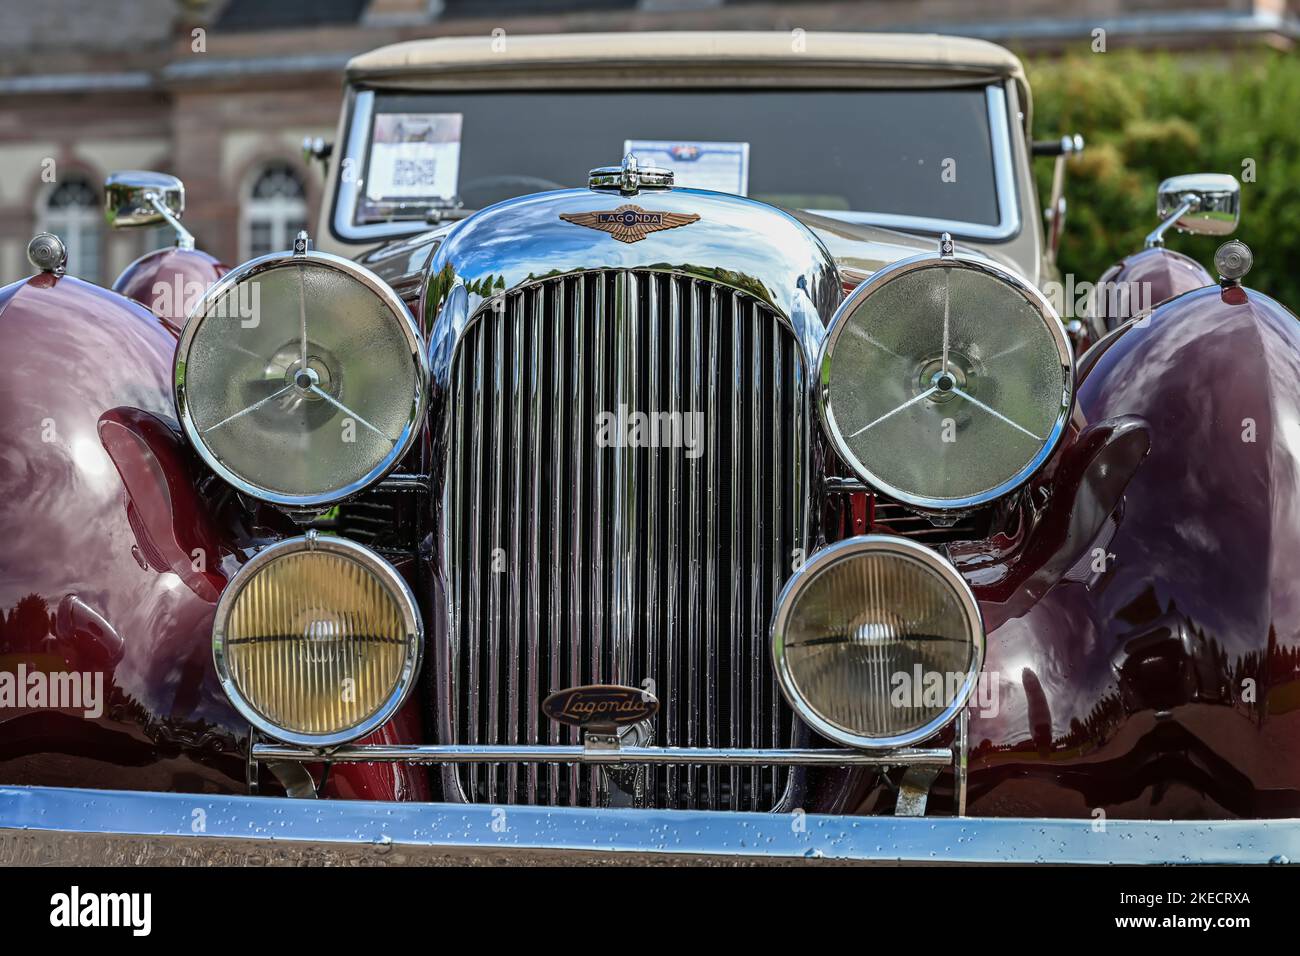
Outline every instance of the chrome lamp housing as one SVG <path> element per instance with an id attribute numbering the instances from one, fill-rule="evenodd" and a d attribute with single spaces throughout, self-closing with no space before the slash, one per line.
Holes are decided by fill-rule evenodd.
<path id="1" fill-rule="evenodd" d="M 825 433 L 840 456 L 866 485 L 924 514 L 961 513 L 991 503 L 1020 487 L 1049 459 L 1065 432 L 1074 400 L 1074 359 L 1067 332 L 1050 302 L 1020 275 L 984 257 L 955 251 L 946 234 L 937 253 L 904 259 L 876 272 L 842 303 L 832 319 L 816 362 L 816 398 Z"/>
<path id="2" fill-rule="evenodd" d="M 240 492 L 289 510 L 322 510 L 375 484 L 396 467 L 413 444 L 423 422 L 429 372 L 424 342 L 404 301 L 379 276 L 347 259 L 309 250 L 305 232 L 293 252 L 271 254 L 247 262 L 213 285 L 188 316 L 177 350 L 173 375 L 177 412 L 186 436 L 210 468 Z"/>
<path id="3" fill-rule="evenodd" d="M 957 720 L 975 689 L 983 664 L 985 637 L 980 609 L 967 583 L 944 556 L 910 539 L 885 535 L 869 535 L 845 539 L 818 552 L 789 579 L 778 601 L 771 628 L 773 659 L 779 685 L 791 706 L 804 722 L 828 739 L 844 745 L 871 750 L 895 750 L 924 742 Z"/>
<path id="4" fill-rule="evenodd" d="M 390 563 L 358 542 L 311 532 L 302 537 L 285 539 L 259 552 L 230 580 L 217 607 L 213 627 L 213 654 L 217 675 L 229 700 L 254 728 L 278 740 L 311 748 L 343 744 L 377 730 L 395 714 L 414 687 L 423 651 L 424 631 L 415 598 L 403 578 Z"/>

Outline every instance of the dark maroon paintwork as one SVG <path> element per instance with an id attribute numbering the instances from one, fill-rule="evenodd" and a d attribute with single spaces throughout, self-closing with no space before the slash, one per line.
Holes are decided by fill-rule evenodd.
<path id="1" fill-rule="evenodd" d="M 1121 260 L 1106 271 L 1097 282 L 1096 315 L 1105 329 L 1112 330 L 1135 316 L 1148 312 L 1164 302 L 1186 292 L 1212 285 L 1214 280 L 1198 262 L 1185 255 L 1160 247 L 1146 249 Z"/>
<path id="2" fill-rule="evenodd" d="M 246 530 L 221 519 L 222 510 L 197 490 L 201 469 L 178 432 L 171 396 L 171 374 L 176 338 L 170 327 L 137 303 L 71 277 L 42 274 L 0 290 L 0 335 L 12 357 L 0 379 L 0 539 L 6 543 L 0 582 L 0 670 L 87 671 L 103 675 L 104 713 L 94 720 L 72 711 L 0 708 L 0 783 L 205 792 L 245 792 L 248 725 L 230 706 L 214 674 L 210 638 L 213 613 L 222 590 L 252 544 Z M 326 792 L 336 795 L 388 799 L 429 799 L 427 775 L 421 768 L 355 765 L 334 769 Z M 419 707 L 413 703 L 371 739 L 384 742 L 419 741 Z"/>
<path id="3" fill-rule="evenodd" d="M 0 667 L 14 672 L 20 662 L 50 670 L 91 670 L 104 674 L 105 712 L 98 720 L 51 710 L 0 710 L 0 777 L 4 782 L 134 789 L 225 791 L 243 788 L 245 774 L 238 739 L 247 732 L 215 680 L 207 636 L 232 545 L 194 488 L 189 452 L 176 433 L 169 386 L 175 336 L 143 307 L 76 279 L 42 274 L 11 287 L 0 318 L 0 334 L 12 359 L 0 377 L 0 535 L 6 550 L 0 593 L 4 619 L 0 642 Z M 203 571 L 195 571 L 194 553 L 204 554 Z"/>
<path id="4" fill-rule="evenodd" d="M 112 285 L 113 290 L 142 304 L 159 318 L 178 335 L 190 308 L 208 288 L 229 270 L 226 266 L 205 252 L 172 247 L 151 251 L 128 265 Z"/>
<path id="5" fill-rule="evenodd" d="M 1188 818 L 1296 816 L 1300 809 L 1300 503 L 1300 323 L 1287 309 L 1258 292 L 1210 286 L 1156 308 L 1147 326 L 1134 324 L 1103 342 L 1084 367 L 1071 439 L 1032 494 L 1048 503 L 1006 539 L 958 549 L 955 558 L 980 600 L 989 633 L 985 670 L 999 676 L 998 716 L 971 713 L 971 814 L 1088 816 L 1098 809 L 1113 817 Z M 1092 566 L 1096 555 L 1105 555 L 1101 573 Z"/>

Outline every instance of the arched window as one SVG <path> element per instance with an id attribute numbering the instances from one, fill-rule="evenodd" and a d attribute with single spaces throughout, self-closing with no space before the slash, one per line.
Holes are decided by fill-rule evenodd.
<path id="1" fill-rule="evenodd" d="M 40 229 L 61 237 L 67 249 L 67 273 L 96 284 L 100 282 L 101 264 L 101 242 L 104 219 L 97 190 L 89 178 L 76 173 L 65 177 L 47 193 L 40 217 Z"/>
<path id="2" fill-rule="evenodd" d="M 291 249 L 294 238 L 298 232 L 307 228 L 307 214 L 306 191 L 302 178 L 293 167 L 285 163 L 274 163 L 264 167 L 253 179 L 244 204 L 243 226 L 241 240 L 243 258 L 252 258 L 272 252 Z"/>

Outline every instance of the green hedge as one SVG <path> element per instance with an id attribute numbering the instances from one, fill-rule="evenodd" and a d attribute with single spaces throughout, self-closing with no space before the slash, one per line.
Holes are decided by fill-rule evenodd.
<path id="1" fill-rule="evenodd" d="M 1245 159 L 1254 159 L 1254 181 L 1242 181 L 1242 224 L 1235 236 L 1250 245 L 1256 261 L 1247 283 L 1279 299 L 1294 311 L 1300 308 L 1300 270 L 1294 265 L 1300 231 L 1300 58 L 1261 49 L 1232 55 L 1172 55 L 1130 52 L 1074 54 L 1055 60 L 1026 61 L 1034 98 L 1034 138 L 1044 139 L 1077 132 L 1086 137 L 1086 153 L 1069 163 L 1066 187 L 1069 208 L 1060 258 L 1061 269 L 1081 280 L 1093 280 L 1118 257 L 1141 248 L 1144 235 L 1155 225 L 1155 190 L 1161 178 L 1188 172 L 1222 172 L 1243 179 Z M 1220 238 L 1169 233 L 1167 245 L 1196 258 L 1209 268 Z M 1052 160 L 1034 161 L 1043 203 L 1050 193 Z"/>

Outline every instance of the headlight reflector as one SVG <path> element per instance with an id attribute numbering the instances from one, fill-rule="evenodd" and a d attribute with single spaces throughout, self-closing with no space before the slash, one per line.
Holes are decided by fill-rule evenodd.
<path id="1" fill-rule="evenodd" d="M 984 636 L 980 613 L 972 593 L 957 571 L 938 554 L 906 538 L 874 535 L 846 539 L 819 552 L 787 582 L 774 615 L 772 633 L 774 661 L 779 683 L 795 711 L 820 734 L 840 743 L 863 748 L 891 748 L 911 745 L 938 732 L 958 714 L 973 690 L 983 662 Z"/>
<path id="2" fill-rule="evenodd" d="M 414 599 L 402 578 L 387 562 L 360 544 L 339 538 L 312 535 L 279 542 L 256 555 L 230 581 L 218 605 L 213 634 L 214 658 L 219 678 L 236 708 L 257 728 L 280 741 L 310 746 L 332 746 L 364 735 L 384 724 L 404 701 L 418 671 L 423 633 Z"/>
<path id="3" fill-rule="evenodd" d="M 380 479 L 401 459 L 417 433 L 424 406 L 428 369 L 421 338 L 406 305 L 379 277 L 347 260 L 323 252 L 270 255 L 245 264 L 214 285 L 187 319 L 177 350 L 175 380 L 178 414 L 188 437 L 207 463 L 228 482 L 254 497 L 289 507 L 312 507 L 336 502 Z"/>
<path id="4" fill-rule="evenodd" d="M 900 501 L 923 509 L 946 510 L 975 507 L 1016 489 L 1047 459 L 1063 434 L 1073 399 L 1073 356 L 1064 328 L 1048 301 L 1036 289 L 999 265 L 972 256 L 926 256 L 889 265 L 858 287 L 838 309 L 824 342 L 819 363 L 819 402 L 826 431 L 842 457 L 864 481 Z"/>

